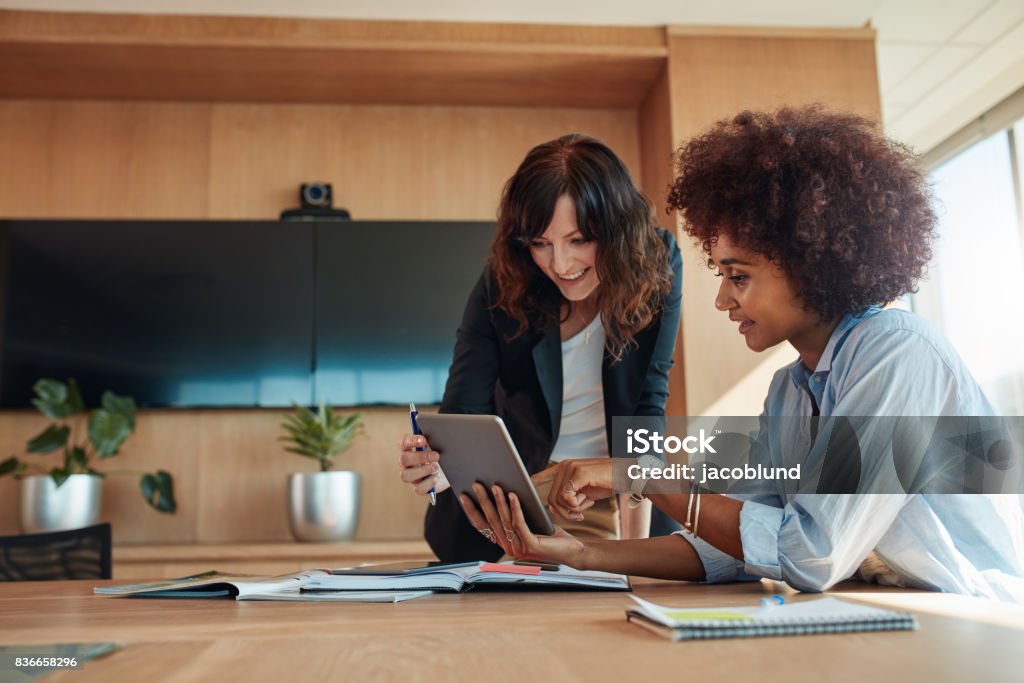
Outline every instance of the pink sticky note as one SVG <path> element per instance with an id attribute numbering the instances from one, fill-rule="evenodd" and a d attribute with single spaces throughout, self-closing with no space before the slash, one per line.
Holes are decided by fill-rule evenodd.
<path id="1" fill-rule="evenodd" d="M 495 563 L 484 563 L 480 568 L 479 572 L 503 573 L 527 575 L 539 575 L 541 571 L 540 566 L 530 566 Z"/>

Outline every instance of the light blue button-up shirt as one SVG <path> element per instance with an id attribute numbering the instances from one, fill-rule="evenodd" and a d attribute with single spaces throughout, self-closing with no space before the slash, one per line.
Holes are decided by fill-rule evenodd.
<path id="1" fill-rule="evenodd" d="M 1019 496 L 979 494 L 820 494 L 787 492 L 783 482 L 767 482 L 758 493 L 732 496 L 743 500 L 739 525 L 744 556 L 742 563 L 701 539 L 683 535 L 700 554 L 709 583 L 770 577 L 802 590 L 821 591 L 853 575 L 873 549 L 904 585 L 1024 603 L 1024 517 Z M 994 416 L 993 408 L 949 342 L 920 317 L 903 311 L 873 308 L 858 316 L 846 315 L 834 331 L 813 373 L 799 360 L 775 373 L 761 416 L 811 416 L 813 410 L 812 395 L 822 418 L 841 416 Z M 790 466 L 808 457 L 808 434 L 766 434 L 763 428 L 755 446 L 755 458 L 774 467 Z M 868 478 L 885 469 L 881 462 L 892 453 L 889 446 L 863 449 L 862 470 Z"/>

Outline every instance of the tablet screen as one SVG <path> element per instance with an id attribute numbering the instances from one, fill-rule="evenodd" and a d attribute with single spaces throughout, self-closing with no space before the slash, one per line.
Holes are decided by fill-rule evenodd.
<path id="1" fill-rule="evenodd" d="M 500 417 L 492 415 L 428 414 L 419 413 L 417 420 L 432 449 L 440 454 L 440 465 L 456 495 L 466 493 L 475 498 L 472 489 L 473 482 L 478 482 L 488 488 L 497 483 L 505 492 L 515 492 L 520 499 L 527 524 L 534 533 L 548 535 L 554 534 L 554 526 Z"/>

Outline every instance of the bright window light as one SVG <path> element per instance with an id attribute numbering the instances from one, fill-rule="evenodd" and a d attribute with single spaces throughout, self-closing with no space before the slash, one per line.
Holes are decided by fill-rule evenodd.
<path id="1" fill-rule="evenodd" d="M 932 174 L 941 234 L 935 245 L 935 257 L 927 279 L 912 302 L 915 309 L 944 331 L 999 412 L 1006 415 L 1024 415 L 1024 247 L 1017 194 L 1018 172 L 1014 159 L 1014 135 L 1007 129 L 977 143 L 935 169 Z"/>

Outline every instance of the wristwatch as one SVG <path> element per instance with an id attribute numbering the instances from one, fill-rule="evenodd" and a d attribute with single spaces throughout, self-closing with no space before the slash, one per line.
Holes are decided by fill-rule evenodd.
<path id="1" fill-rule="evenodd" d="M 644 501 L 643 491 L 649 480 L 641 477 L 631 481 L 629 507 L 633 509 L 639 506 Z M 651 469 L 660 469 L 664 467 L 664 462 L 652 454 L 646 454 L 641 456 L 637 460 L 637 465 L 641 468 L 641 472 L 644 468 Z"/>

